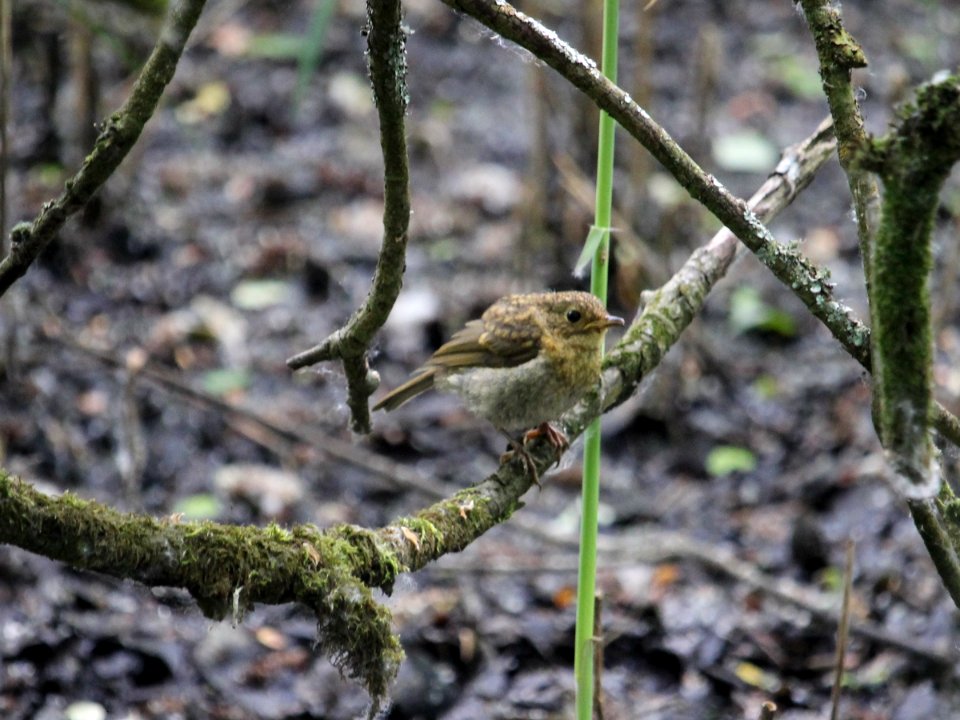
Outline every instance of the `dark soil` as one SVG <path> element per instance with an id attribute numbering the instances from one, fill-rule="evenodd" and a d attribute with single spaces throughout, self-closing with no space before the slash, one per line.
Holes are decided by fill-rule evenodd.
<path id="1" fill-rule="evenodd" d="M 382 181 L 376 118 L 365 75 L 362 6 L 337 6 L 325 37 L 320 63 L 296 104 L 297 65 L 275 37 L 300 38 L 310 24 L 313 3 L 222 3 L 210 6 L 159 111 L 118 174 L 3 301 L 4 377 L 0 390 L 2 466 L 51 493 L 67 490 L 132 511 L 211 516 L 222 522 L 377 526 L 425 506 L 430 498 L 324 453 L 317 444 L 290 441 L 176 389 L 175 383 L 256 412 L 270 423 L 343 439 L 452 490 L 483 478 L 496 467 L 502 439 L 445 396 L 423 396 L 391 415 L 376 414 L 371 437 L 350 437 L 343 376 L 335 365 L 291 375 L 283 359 L 318 342 L 345 321 L 366 295 L 381 235 Z M 729 556 L 749 564 L 774 587 L 799 587 L 812 607 L 825 595 L 830 612 L 839 608 L 846 542 L 855 542 L 852 622 L 885 631 L 886 637 L 853 632 L 847 656 L 840 716 L 864 720 L 957 717 L 956 612 L 889 477 L 870 419 L 870 388 L 861 369 L 759 262 L 740 260 L 637 399 L 606 417 L 601 516 L 605 718 L 758 718 L 763 700 L 775 701 L 784 720 L 827 717 L 833 680 L 836 624 L 730 574 Z M 551 70 L 440 3 L 416 0 L 407 5 L 410 105 L 408 121 L 414 214 L 404 290 L 372 358 L 387 388 L 396 385 L 454 330 L 505 292 L 583 286 L 570 273 L 591 218 L 552 163 L 566 161 L 591 181 L 593 117 Z M 258 608 L 238 626 L 206 620 L 185 593 L 115 582 L 7 547 L 0 549 L 0 711 L 5 718 L 348 718 L 363 715 L 368 700 L 313 647 L 314 621 L 299 607 Z M 574 452 L 514 518 L 456 555 L 399 582 L 388 602 L 407 656 L 393 691 L 388 718 L 571 718 L 579 474 Z M 826 113 L 807 27 L 790 2 L 661 2 L 644 16 L 628 3 L 623 9 L 621 81 L 705 167 L 738 194 L 749 195 L 766 174 L 732 170 L 715 146 L 749 129 L 776 150 L 806 137 Z M 31 219 L 84 156 L 69 49 L 78 32 L 56 2 L 15 6 L 11 219 Z M 847 26 L 863 45 L 871 65 L 858 79 L 870 130 L 882 133 L 910 88 L 960 61 L 960 7 L 887 0 L 843 5 Z M 658 283 L 717 227 L 623 136 L 619 137 L 618 203 L 625 227 L 618 234 L 613 306 L 631 318 L 641 289 Z M 845 180 L 834 160 L 772 229 L 832 271 L 838 295 L 865 317 L 860 261 Z M 957 183 L 944 192 L 934 280 L 938 399 L 960 411 L 960 345 L 955 298 Z M 103 118 L 122 100 L 151 36 L 150 22 L 106 19 L 92 38 Z M 563 3 L 526 9 L 582 48 L 579 8 Z M 723 474 L 708 470 L 724 445 L 748 450 L 756 466 Z M 656 260 L 638 265 L 627 250 L 640 241 Z M 734 310 L 745 302 L 761 319 L 744 323 Z M 164 369 L 173 386 L 137 368 Z"/>

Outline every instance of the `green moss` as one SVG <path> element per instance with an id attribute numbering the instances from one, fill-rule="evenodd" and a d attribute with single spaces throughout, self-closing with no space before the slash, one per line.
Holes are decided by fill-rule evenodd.
<path id="1" fill-rule="evenodd" d="M 885 186 L 881 220 L 869 262 L 871 280 L 872 350 L 876 383 L 876 412 L 882 443 L 895 454 L 897 467 L 917 484 L 922 482 L 930 467 L 932 447 L 927 429 L 932 406 L 932 336 L 928 280 L 932 267 L 931 244 L 934 218 L 939 202 L 939 191 L 954 163 L 960 158 L 960 85 L 956 76 L 925 87 L 918 92 L 916 102 L 901 109 L 899 125 L 884 139 L 874 142 L 863 162 L 878 172 Z"/>

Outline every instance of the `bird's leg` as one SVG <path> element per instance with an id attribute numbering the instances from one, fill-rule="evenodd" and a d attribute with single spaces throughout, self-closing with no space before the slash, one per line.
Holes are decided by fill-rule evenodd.
<path id="1" fill-rule="evenodd" d="M 525 439 L 519 441 L 510 436 L 506 431 L 499 430 L 508 440 L 509 444 L 509 449 L 500 456 L 500 461 L 501 465 L 511 462 L 515 457 L 519 456 L 525 468 L 531 475 L 534 482 L 541 490 L 542 488 L 535 462 L 530 454 L 525 447 L 526 443 Z"/>
<path id="2" fill-rule="evenodd" d="M 563 432 L 554 427 L 548 422 L 543 422 L 539 426 L 524 433 L 522 442 L 525 447 L 531 441 L 541 436 L 545 437 L 555 451 L 555 465 L 559 465 L 560 460 L 563 454 L 570 446 L 569 440 Z"/>

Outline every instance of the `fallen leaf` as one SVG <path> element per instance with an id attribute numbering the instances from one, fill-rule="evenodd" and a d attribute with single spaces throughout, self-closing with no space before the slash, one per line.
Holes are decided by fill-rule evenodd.
<path id="1" fill-rule="evenodd" d="M 401 526 L 401 531 L 405 538 L 418 550 L 420 549 L 420 542 L 417 534 L 405 526 Z"/>

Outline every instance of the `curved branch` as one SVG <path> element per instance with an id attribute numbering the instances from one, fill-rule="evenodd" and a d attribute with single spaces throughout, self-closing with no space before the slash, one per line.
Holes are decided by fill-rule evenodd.
<path id="1" fill-rule="evenodd" d="M 876 140 L 860 159 L 861 166 L 877 171 L 884 184 L 883 212 L 872 255 L 874 287 L 871 308 L 873 330 L 872 347 L 876 358 L 874 398 L 878 429 L 884 447 L 892 454 L 893 464 L 917 491 L 926 488 L 926 497 L 937 493 L 940 483 L 927 423 L 932 397 L 933 346 L 928 281 L 932 266 L 931 245 L 939 192 L 960 155 L 960 77 L 953 76 L 920 88 L 915 106 L 907 106 L 895 128 L 886 137 Z"/>
<path id="2" fill-rule="evenodd" d="M 486 531 L 510 517 L 533 481 L 520 457 L 482 481 L 409 517 L 398 519 L 377 531 L 343 525 L 322 532 L 311 526 L 300 526 L 288 531 L 272 525 L 266 528 L 222 526 L 211 522 L 185 522 L 127 514 L 72 496 L 50 497 L 0 471 L 0 540 L 77 567 L 152 584 L 187 588 L 207 616 L 239 615 L 255 603 L 302 602 L 318 616 L 318 642 L 348 674 L 362 682 L 378 705 L 403 656 L 397 639 L 389 630 L 389 612 L 371 598 L 372 586 L 389 592 L 399 573 L 414 571 L 446 554 L 463 549 Z M 678 275 L 655 295 L 608 360 L 602 407 L 609 407 L 623 399 L 677 339 L 735 255 L 736 240 L 724 231 L 693 255 Z M 821 128 L 812 138 L 791 150 L 756 197 L 756 210 L 767 218 L 790 202 L 834 149 L 828 129 Z M 593 402 L 582 403 L 562 420 L 569 437 L 574 438 L 598 413 L 596 396 Z M 541 475 L 555 460 L 555 450 L 548 442 L 537 442 L 529 449 Z M 663 323 L 674 305 L 682 308 L 684 315 Z"/>
<path id="3" fill-rule="evenodd" d="M 370 291 L 364 303 L 344 325 L 318 345 L 287 359 L 287 366 L 295 370 L 323 361 L 340 359 L 343 363 L 348 385 L 348 405 L 350 409 L 354 432 L 367 433 L 371 430 L 368 399 L 378 386 L 379 377 L 369 369 L 366 352 L 373 336 L 383 325 L 393 307 L 402 285 L 410 213 L 409 178 L 404 118 L 407 102 L 406 83 L 405 35 L 401 25 L 401 6 L 399 0 L 384 2 L 367 0 L 369 69 L 380 122 L 385 184 L 384 193 L 384 236 Z"/>
<path id="4" fill-rule="evenodd" d="M 771 233 L 741 199 L 734 196 L 714 177 L 704 172 L 648 113 L 633 101 L 629 94 L 602 76 L 595 64 L 538 22 L 515 8 L 504 0 L 442 0 L 445 4 L 469 15 L 499 34 L 525 48 L 550 66 L 607 112 L 651 153 L 691 196 L 717 217 L 826 326 L 847 352 L 867 370 L 871 370 L 870 349 L 870 330 L 855 315 L 851 309 L 838 301 L 833 295 L 828 271 L 812 263 L 796 250 L 776 242 Z M 933 424 L 943 437 L 960 447 L 960 422 L 938 402 L 931 410 Z"/>
<path id="5" fill-rule="evenodd" d="M 138 139 L 147 121 L 152 117 L 160 97 L 173 76 L 180 56 L 205 4 L 205 0 L 180 0 L 168 13 L 157 42 L 129 96 L 122 106 L 106 120 L 93 149 L 74 176 L 66 182 L 63 193 L 56 199 L 47 202 L 32 223 L 24 222 L 17 224 L 10 232 L 10 250 L 0 263 L 0 297 L 18 279 L 24 275 L 30 266 L 61 229 L 68 217 L 84 206 L 118 166 Z"/>
<path id="6" fill-rule="evenodd" d="M 902 492 L 914 501 L 909 505 L 916 524 L 941 577 L 954 602 L 960 608 L 960 548 L 957 544 L 958 525 L 950 507 L 957 502 L 950 487 L 942 482 L 938 457 L 930 437 L 928 417 L 932 402 L 933 341 L 928 283 L 932 265 L 932 237 L 940 190 L 960 156 L 960 77 L 952 76 L 920 88 L 915 105 L 905 108 L 895 128 L 885 137 L 874 141 L 859 161 L 879 174 L 884 186 L 883 210 L 872 254 L 873 295 L 870 308 L 874 330 L 872 345 L 875 358 L 874 413 L 881 441 L 898 476 L 906 479 Z M 939 493 L 939 503 L 928 498 Z"/>

